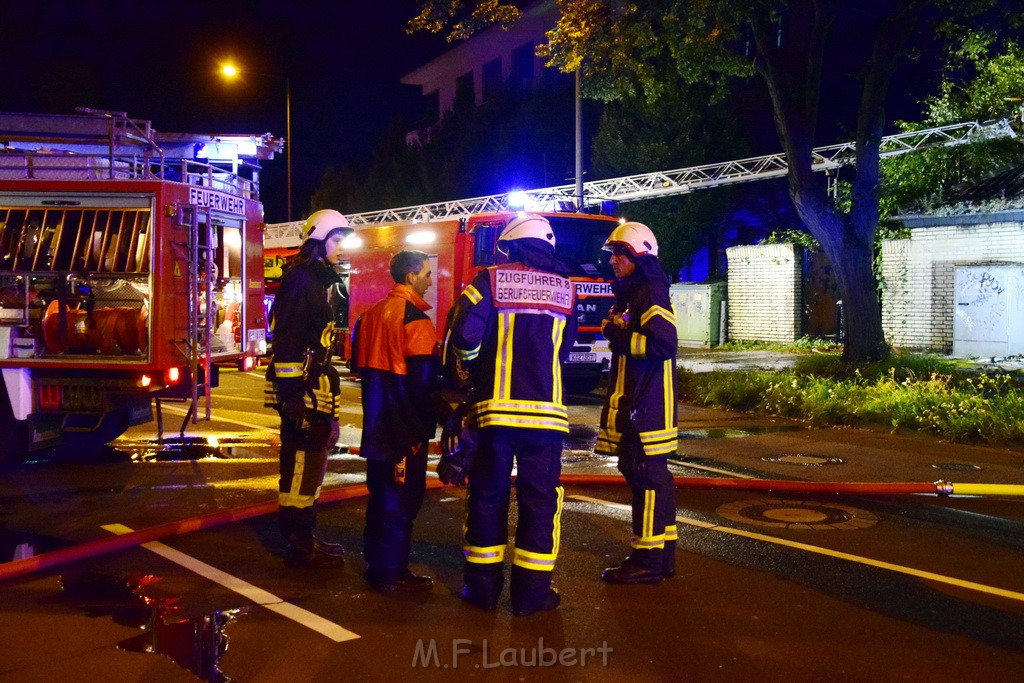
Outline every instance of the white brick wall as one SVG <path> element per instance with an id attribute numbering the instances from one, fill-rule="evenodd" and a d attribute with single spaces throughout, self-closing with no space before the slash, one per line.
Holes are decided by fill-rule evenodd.
<path id="1" fill-rule="evenodd" d="M 801 334 L 802 282 L 802 252 L 798 246 L 791 244 L 738 245 L 727 249 L 728 339 L 740 341 L 775 341 L 786 342 L 798 339 Z"/>
<path id="2" fill-rule="evenodd" d="M 976 224 L 920 227 L 911 228 L 911 238 L 903 240 L 887 240 L 882 242 L 882 275 L 884 279 L 882 299 L 883 327 L 888 341 L 896 347 L 932 350 L 948 354 L 952 349 L 954 294 L 954 279 L 956 266 L 999 263 L 1024 263 L 1024 222 L 1014 221 Z"/>

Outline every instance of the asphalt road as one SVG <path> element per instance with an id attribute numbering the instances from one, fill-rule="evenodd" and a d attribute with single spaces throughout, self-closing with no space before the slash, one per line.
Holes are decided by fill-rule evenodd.
<path id="1" fill-rule="evenodd" d="M 587 681 L 988 681 L 1017 680 L 1024 661 L 1024 519 L 1018 498 L 805 494 L 680 488 L 677 499 L 680 530 L 677 576 L 657 586 L 611 587 L 599 581 L 600 569 L 621 559 L 628 547 L 628 491 L 620 486 L 567 486 L 559 563 L 553 576 L 564 600 L 559 610 L 519 619 L 510 615 L 507 594 L 496 612 L 486 614 L 459 601 L 463 490 L 431 489 L 415 530 L 414 569 L 435 577 L 433 592 L 411 596 L 378 596 L 361 580 L 362 497 L 324 505 L 320 517 L 324 531 L 350 549 L 343 568 L 290 570 L 283 565 L 273 515 L 258 516 L 18 576 L 0 583 L 0 679 L 5 681 L 366 680 L 456 680 L 469 679 Z M 261 407 L 262 373 L 224 372 L 214 401 L 214 421 L 188 426 L 187 435 L 215 440 L 210 449 L 157 447 L 154 423 L 135 428 L 107 449 L 60 462 L 32 463 L 6 473 L 0 483 L 0 551 L 42 554 L 165 523 L 274 500 L 276 417 Z M 684 406 L 675 474 L 688 477 L 834 482 L 962 481 L 1024 484 L 1020 450 L 952 446 L 925 437 L 847 430 L 808 430 L 797 424 Z M 614 464 L 591 453 L 599 398 L 578 399 L 570 412 L 574 428 L 562 460 L 565 474 L 615 474 Z M 331 458 L 325 490 L 359 485 L 364 476 L 360 458 L 340 451 Z M 360 421 L 357 384 L 346 383 L 342 443 L 357 444 Z M 176 432 L 183 406 L 165 406 L 165 429 Z"/>

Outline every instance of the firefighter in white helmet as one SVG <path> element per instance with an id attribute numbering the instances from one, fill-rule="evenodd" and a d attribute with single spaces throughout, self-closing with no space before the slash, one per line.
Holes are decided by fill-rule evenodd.
<path id="1" fill-rule="evenodd" d="M 503 589 L 512 467 L 515 460 L 518 516 L 510 583 L 512 613 L 522 616 L 558 607 L 561 598 L 550 582 L 557 555 L 563 493 L 559 483 L 563 437 L 569 430 L 563 394 L 560 362 L 572 347 L 576 334 L 575 298 L 568 267 L 555 256 L 555 235 L 547 218 L 526 214 L 511 220 L 498 237 L 498 248 L 510 262 L 483 269 L 457 299 L 446 350 L 469 368 L 472 406 L 468 412 L 477 429 L 478 451 L 470 467 L 464 542 L 464 586 L 460 597 L 483 610 L 494 610 Z"/>
<path id="2" fill-rule="evenodd" d="M 326 469 L 327 457 L 338 438 L 340 383 L 338 374 L 330 362 L 333 346 L 335 312 L 328 299 L 329 291 L 341 280 L 335 269 L 342 259 L 342 240 L 353 231 L 345 217 L 337 211 L 328 209 L 315 212 L 303 223 L 301 249 L 287 264 L 269 316 L 272 336 L 272 360 L 267 372 L 266 404 L 276 409 L 281 417 L 280 435 L 279 526 L 285 541 L 285 562 L 291 566 L 307 566 L 337 562 L 343 553 L 342 547 L 314 536 L 317 501 Z"/>
<path id="3" fill-rule="evenodd" d="M 602 580 L 616 584 L 658 583 L 675 574 L 675 550 L 677 535 L 675 520 L 675 486 L 667 465 L 667 456 L 676 452 L 677 434 L 676 374 L 677 334 L 668 288 L 669 281 L 658 260 L 658 243 L 652 231 L 642 223 L 628 222 L 615 228 L 605 243 L 616 278 L 612 286 L 616 301 L 602 329 L 613 353 L 608 392 L 601 416 L 596 452 L 617 456 L 618 468 L 632 488 L 632 551 L 620 565 L 603 570 Z"/>

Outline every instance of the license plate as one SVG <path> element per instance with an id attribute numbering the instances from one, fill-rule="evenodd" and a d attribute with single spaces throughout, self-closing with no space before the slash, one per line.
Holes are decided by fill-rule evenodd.
<path id="1" fill-rule="evenodd" d="M 579 352 L 570 352 L 568 358 L 568 362 L 579 363 L 590 363 L 597 362 L 597 353 Z"/>
<path id="2" fill-rule="evenodd" d="M 88 385 L 67 385 L 63 387 L 63 409 L 70 411 L 101 411 L 103 408 L 103 392 L 99 387 Z"/>

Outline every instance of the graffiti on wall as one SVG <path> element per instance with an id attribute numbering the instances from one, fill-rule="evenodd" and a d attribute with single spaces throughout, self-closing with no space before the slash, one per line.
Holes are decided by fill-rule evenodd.
<path id="1" fill-rule="evenodd" d="M 1005 267 L 980 267 L 958 268 L 956 272 L 955 293 L 954 338 L 963 340 L 1005 342 L 1008 334 L 1008 317 L 1009 294 L 1015 272 Z"/>

